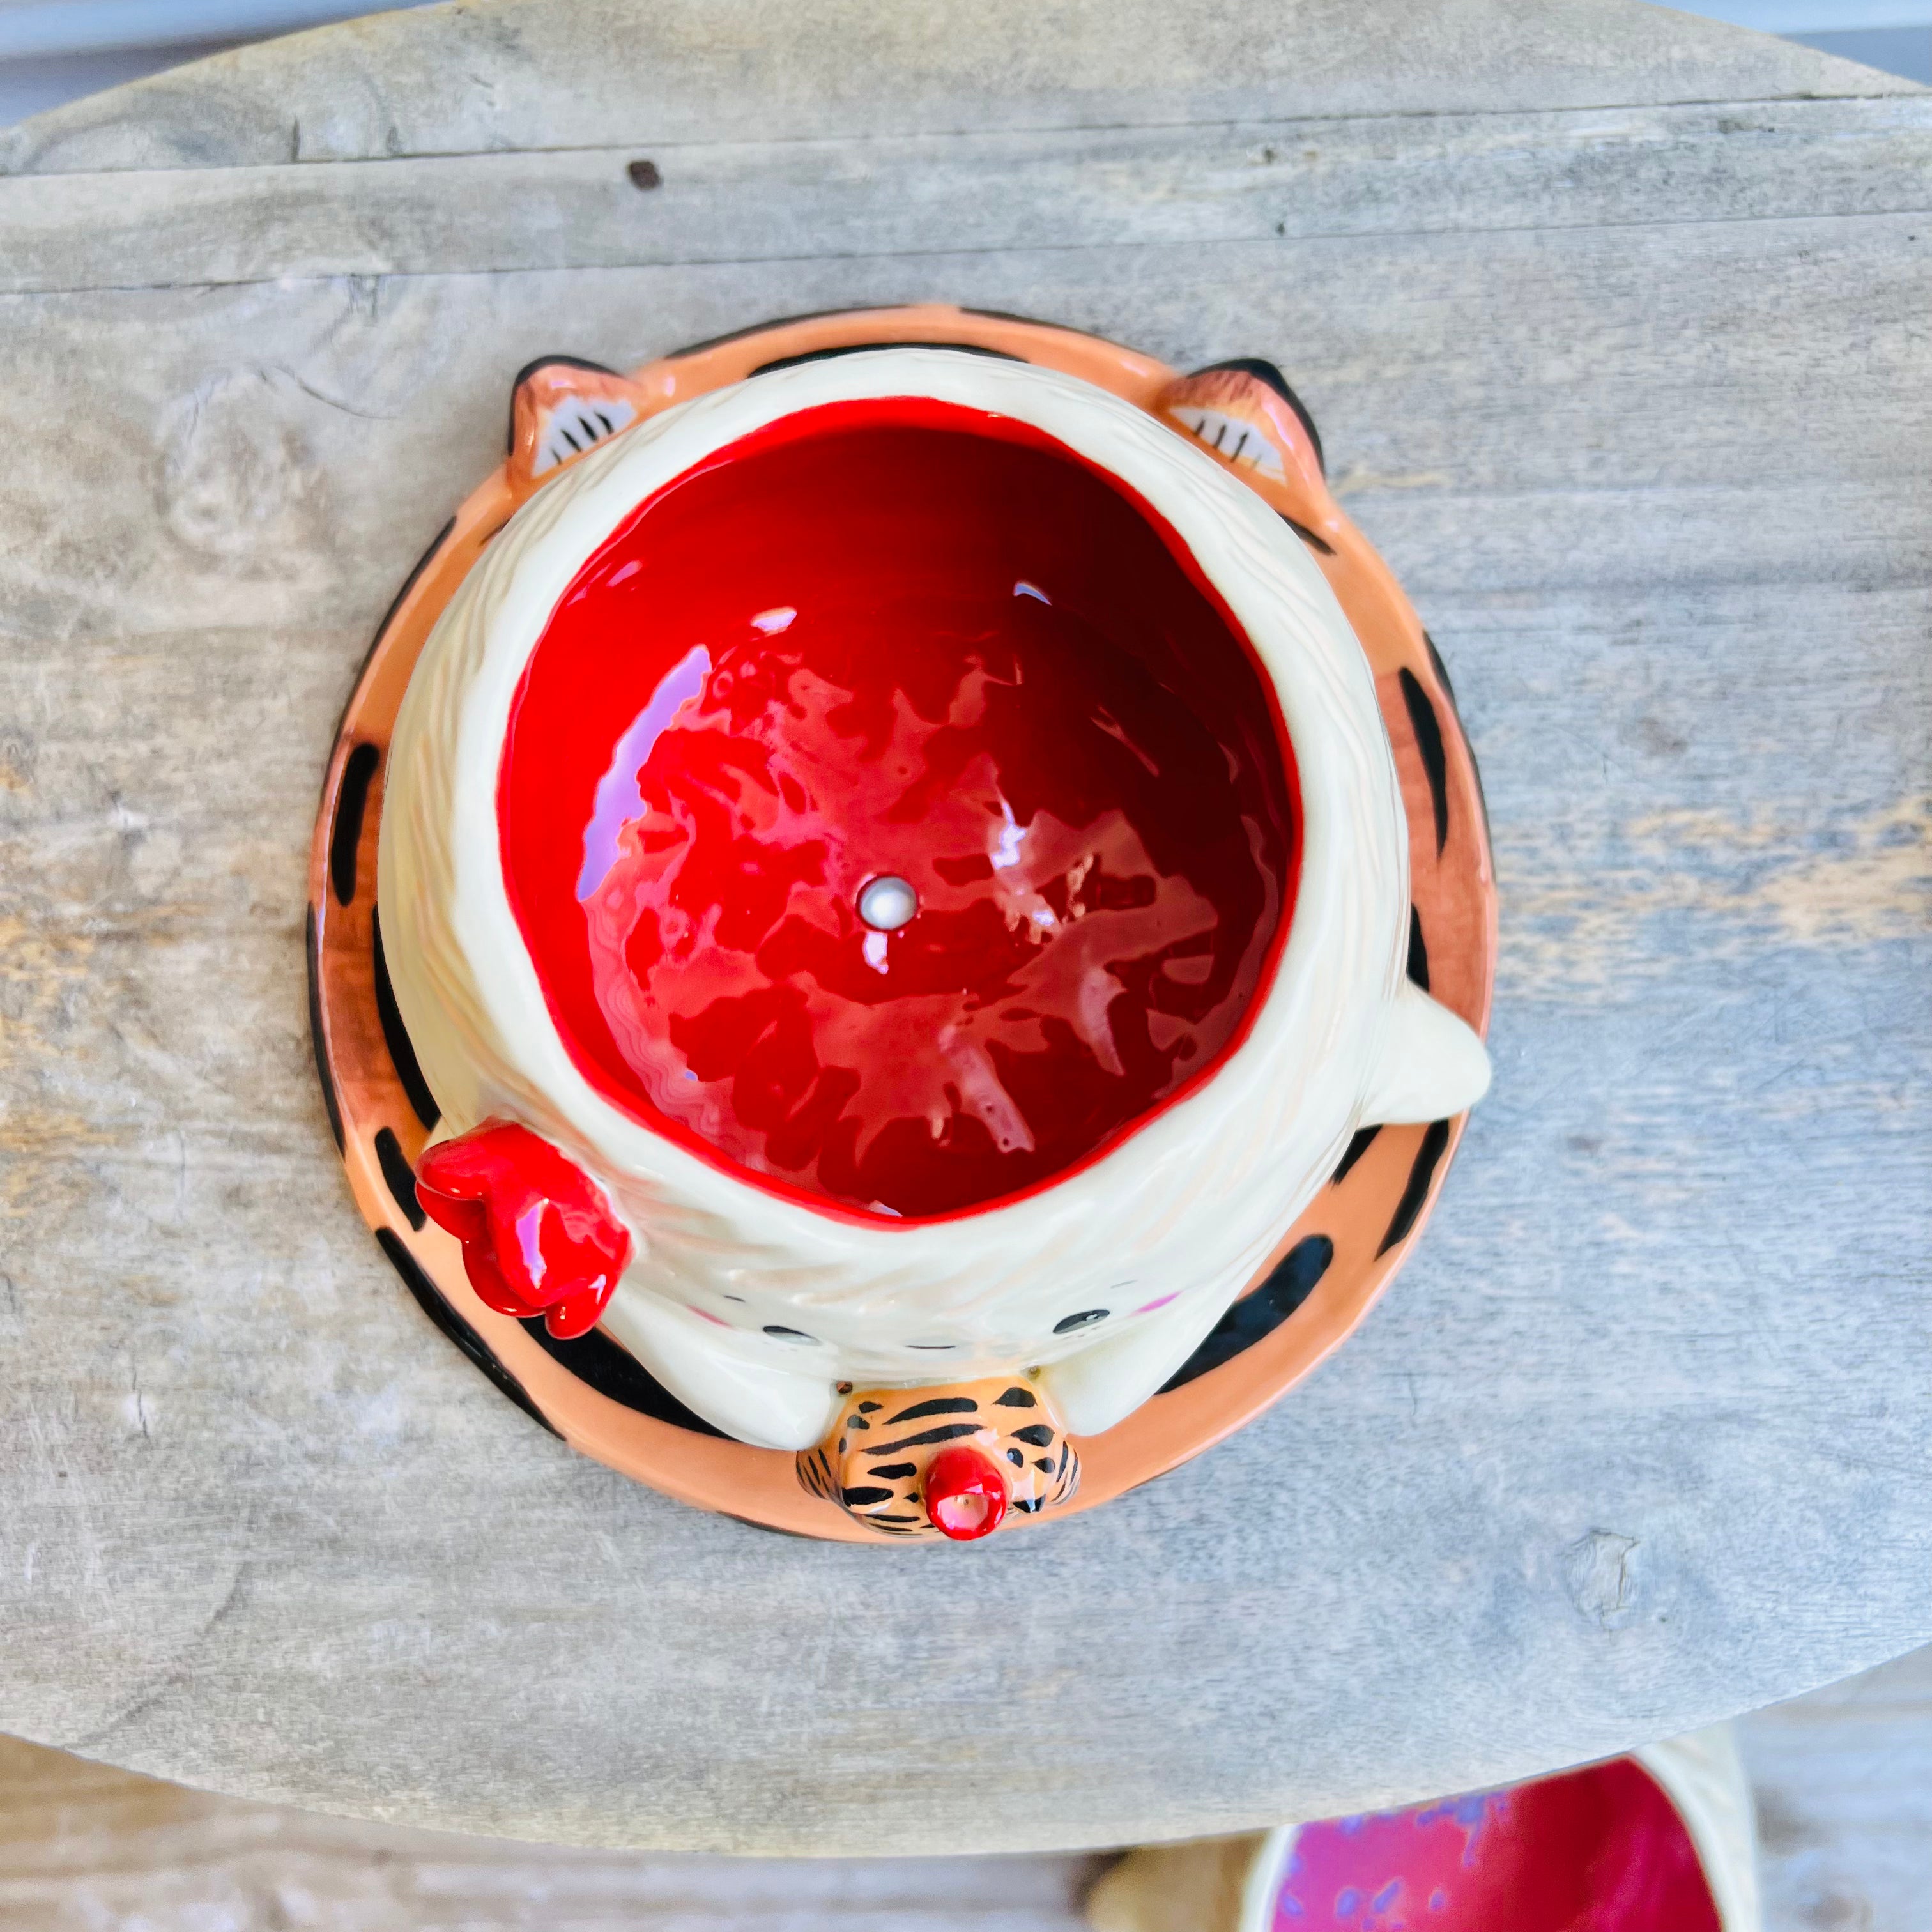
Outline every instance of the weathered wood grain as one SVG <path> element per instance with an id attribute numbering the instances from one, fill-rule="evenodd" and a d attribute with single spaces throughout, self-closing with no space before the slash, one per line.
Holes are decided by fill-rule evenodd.
<path id="1" fill-rule="evenodd" d="M 1079 0 L 980 0 L 968 23 L 946 0 L 788 0 L 780 16 L 760 0 L 577 0 L 550 9 L 483 0 L 343 25 L 232 53 L 50 113 L 0 134 L 0 171 L 34 172 L 146 167 L 202 168 L 664 142 L 836 140 L 994 129 L 1168 125 L 1278 118 L 1401 115 L 1913 94 L 1913 83 L 1667 9 L 1594 0 L 1447 0 L 1397 10 L 1340 0 L 1299 0 L 1268 8 L 1190 0 L 1121 10 Z"/>
<path id="2" fill-rule="evenodd" d="M 1084 1932 L 1081 1897 L 1102 1858 L 1075 1856 L 861 1860 L 667 1858 L 493 1841 L 348 1820 L 212 1796 L 0 1738 L 0 1928 L 8 1932 L 285 1932 L 308 1928 L 334 1932 L 684 1932 L 727 1926 L 734 1932 Z"/>
<path id="3" fill-rule="evenodd" d="M 1886 214 L 1921 208 L 1932 97 L 1885 102 L 1833 100 L 1579 111 L 1538 116 L 1432 116 L 1420 130 L 1397 118 L 1265 119 L 1217 124 L 652 146 L 662 185 L 641 194 L 626 172 L 632 147 L 184 170 L 0 176 L 0 290 L 27 293 L 280 280 L 287 278 L 790 262 L 819 255 L 919 258 L 944 254 L 1328 240 L 1370 236 L 1658 226 L 1749 218 Z"/>
<path id="4" fill-rule="evenodd" d="M 1738 1726 L 1738 1736 L 1756 1797 L 1767 1932 L 1918 1932 L 1932 1892 L 1932 1652 L 1921 1651 L 1806 1698 L 1756 1714 Z"/>
<path id="5" fill-rule="evenodd" d="M 947 1797 L 1012 1849 L 1200 1833 L 1496 1782 L 1784 1696 L 1932 1636 L 1932 1363 L 1924 1322 L 1932 1258 L 1932 135 L 1922 95 L 1798 50 L 1622 4 L 1452 4 L 981 10 L 945 34 L 919 8 L 646 10 L 510 0 L 331 30 L 31 123 L 5 147 L 0 530 L 0 1727 L 188 1782 L 322 1809 L 575 1843 L 774 1851 L 957 1850 Z M 1488 780 L 1504 907 L 1496 1081 L 1420 1254 L 1360 1336 L 1304 1389 L 1214 1454 L 1100 1514 L 981 1549 L 887 1553 L 794 1544 L 684 1510 L 569 1456 L 457 1358 L 388 1276 L 345 1195 L 308 1059 L 301 926 L 310 814 L 335 716 L 394 584 L 501 446 L 508 375 L 550 350 L 620 364 L 776 314 L 929 295 L 1063 319 L 1190 365 L 1244 352 L 1278 358 L 1313 405 L 1348 502 L 1407 584 L 1448 658 Z M 640 195 L 617 165 L 652 120 L 694 170 Z M 1258 160 L 1258 128 L 1328 118 L 1317 152 Z M 310 152 L 399 159 L 286 166 L 292 118 Z"/>
<path id="6" fill-rule="evenodd" d="M 292 1925 L 407 1932 L 461 1924 L 466 1932 L 599 1932 L 620 1924 L 639 1932 L 677 1932 L 698 1924 L 818 1932 L 1079 1932 L 1081 1898 L 1104 1858 L 1043 1856 L 914 1860 L 739 1860 L 605 1852 L 474 1839 L 326 1816 L 190 1791 L 12 1740 L 0 1739 L 0 1928 L 26 1932 L 88 1932 L 123 1924 L 148 1932 L 279 1932 Z M 1845 1683 L 1740 1720 L 1737 1733 L 1755 1785 L 1767 1932 L 1921 1932 L 1932 1874 L 1932 1651 L 1922 1651 Z"/>

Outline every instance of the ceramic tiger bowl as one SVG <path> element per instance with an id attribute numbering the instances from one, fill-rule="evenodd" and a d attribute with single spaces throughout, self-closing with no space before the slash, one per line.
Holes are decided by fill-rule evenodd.
<path id="1" fill-rule="evenodd" d="M 346 720 L 317 833 L 318 1055 L 341 1108 L 359 972 L 332 1000 L 330 911 L 362 896 L 362 812 L 344 840 L 344 790 L 359 757 L 364 806 L 380 766 L 368 996 L 415 1145 L 380 1127 L 370 1146 L 421 1298 L 480 1306 L 548 1357 L 590 1346 L 692 1437 L 788 1462 L 807 1527 L 828 1534 L 964 1540 L 1078 1503 L 1083 1454 L 1128 1432 L 1299 1254 L 1304 1217 L 1383 1126 L 1438 1136 L 1484 1092 L 1491 902 L 1480 829 L 1457 923 L 1478 956 L 1461 1013 L 1432 996 L 1412 871 L 1418 792 L 1388 728 L 1387 656 L 1434 821 L 1450 798 L 1441 719 L 1412 664 L 1433 664 L 1408 606 L 1328 494 L 1312 424 L 1270 365 L 1244 362 L 1186 377 L 1072 332 L 932 309 L 820 319 L 652 364 L 632 377 L 554 361 L 518 380 L 510 459 L 438 547 L 439 580 L 400 601 Z M 712 1483 L 701 1498 L 766 1521 L 773 1510 Z M 472 1349 L 537 1402 L 465 1315 Z"/>

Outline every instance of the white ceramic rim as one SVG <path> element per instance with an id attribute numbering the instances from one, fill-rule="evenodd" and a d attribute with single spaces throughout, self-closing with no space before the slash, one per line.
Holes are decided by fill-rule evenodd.
<path id="1" fill-rule="evenodd" d="M 576 464 L 527 504 L 459 588 L 431 636 L 400 709 L 392 748 L 378 889 L 398 1003 L 452 1132 L 503 1113 L 550 1135 L 606 1182 L 640 1240 L 625 1286 L 700 1307 L 722 1280 L 754 1280 L 856 1334 L 889 1309 L 903 1325 L 992 1317 L 1015 1300 L 1079 1306 L 1131 1257 L 1142 1278 L 1167 1279 L 1222 1306 L 1247 1282 L 1328 1172 L 1358 1119 L 1401 982 L 1408 892 L 1406 824 L 1368 663 L 1324 578 L 1283 521 L 1204 452 L 1125 400 L 1058 372 L 940 349 L 857 352 L 760 375 L 648 418 Z M 848 400 L 923 398 L 1026 423 L 1126 484 L 1167 522 L 1245 632 L 1275 692 L 1295 754 L 1302 822 L 1299 884 L 1286 940 L 1241 1043 L 1188 1096 L 1166 1105 L 1102 1155 L 1028 1195 L 935 1220 L 886 1222 L 781 1194 L 657 1132 L 604 1097 L 580 1070 L 555 1025 L 511 905 L 502 869 L 496 798 L 513 695 L 552 611 L 586 561 L 641 502 L 720 449 L 794 412 Z M 1064 1358 L 1094 1336 L 1038 1337 L 1029 1322 L 1024 1348 L 1006 1339 L 944 1358 L 949 1376 Z M 938 1362 L 855 1342 L 849 1333 L 836 1372 L 929 1378 Z"/>

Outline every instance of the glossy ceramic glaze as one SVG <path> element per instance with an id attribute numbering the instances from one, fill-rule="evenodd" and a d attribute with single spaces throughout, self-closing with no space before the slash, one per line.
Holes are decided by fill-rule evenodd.
<path id="1" fill-rule="evenodd" d="M 824 1442 L 800 1457 L 800 1480 L 809 1492 L 838 1503 L 870 1528 L 901 1540 L 936 1534 L 970 1541 L 998 1529 L 1010 1510 L 1026 1516 L 1063 1507 L 1076 1495 L 1082 1478 L 1080 1459 L 1051 1400 L 1033 1378 L 1024 1378 L 909 1389 L 874 1388 L 846 1390 Z"/>
<path id="2" fill-rule="evenodd" d="M 1168 530 L 1110 478 L 1010 420 L 905 398 L 808 410 L 743 441 L 641 504 L 576 576 L 531 656 L 514 703 L 499 787 L 504 868 L 519 923 L 576 1064 L 616 1105 L 754 1176 L 886 1218 L 940 1216 L 1024 1192 L 1076 1166 L 1209 1070 L 1233 1039 L 1271 962 L 1293 884 L 1294 807 L 1279 714 L 1245 640 Z"/>
<path id="3" fill-rule="evenodd" d="M 1486 1014 L 1495 932 L 1480 796 L 1444 674 L 1400 592 L 1324 487 L 1312 427 L 1268 365 L 1245 363 L 1183 378 L 1150 358 L 1072 332 L 939 307 L 816 317 L 700 346 L 624 376 L 561 360 L 533 365 L 516 384 L 510 460 L 466 503 L 398 597 L 345 715 L 319 819 L 310 899 L 316 1054 L 358 1202 L 417 1300 L 506 1390 L 589 1454 L 689 1500 L 806 1533 L 862 1538 L 886 1534 L 837 1503 L 843 1488 L 881 1486 L 920 1510 L 930 1464 L 881 1480 L 854 1462 L 844 1481 L 804 1489 L 756 1424 L 827 1436 L 800 1464 L 839 1451 L 828 1339 L 800 1318 L 838 1312 L 818 1292 L 861 1268 L 855 1358 L 898 1330 L 854 1376 L 861 1394 L 996 1394 L 1019 1383 L 989 1377 L 1015 1358 L 1066 1442 L 1064 1476 L 1044 1493 L 1010 1490 L 1007 1526 L 1100 1502 L 1222 1436 L 1336 1346 L 1412 1244 L 1460 1137 L 1460 1120 L 1436 1114 L 1480 1088 L 1481 1053 L 1436 1003 L 1480 1026 Z M 1279 973 L 1221 1064 L 1081 1166 L 990 1210 L 896 1226 L 822 1196 L 807 1199 L 626 1118 L 582 1077 L 560 1035 L 532 1088 L 528 1019 L 506 1036 L 493 1018 L 524 947 L 507 898 L 386 888 L 379 928 L 374 891 L 399 820 L 430 856 L 453 821 L 424 816 L 398 709 L 454 700 L 451 656 L 424 652 L 430 630 L 463 606 L 466 653 L 485 644 L 479 610 L 525 626 L 518 673 L 566 587 L 598 546 L 562 530 L 616 502 L 602 535 L 683 470 L 659 454 L 693 446 L 687 418 L 712 405 L 776 421 L 814 363 L 885 343 L 908 371 L 964 361 L 902 346 L 959 343 L 980 368 L 1018 362 L 1110 392 L 1162 434 L 1134 433 L 1128 464 L 1150 466 L 1158 515 L 1196 563 L 1228 537 L 1228 500 L 1204 518 L 1186 446 L 1265 507 L 1229 556 L 1202 569 L 1242 634 L 1280 652 L 1281 604 L 1308 613 L 1310 583 L 1260 531 L 1288 532 L 1344 610 L 1332 665 L 1345 688 L 1366 662 L 1375 698 L 1340 734 L 1316 730 L 1316 915 L 1298 905 Z M 462 1246 L 424 1213 L 415 1170 L 495 1118 L 535 1124 L 637 1237 L 636 1255 L 598 1328 L 573 1340 L 490 1306 L 465 1279 Z M 1315 1035 L 1382 1042 L 1366 1095 L 1330 1080 L 1342 1126 L 1316 1135 L 1340 1156 L 1278 1160 L 1273 1122 L 1307 1119 L 1309 1060 L 1285 1019 L 1312 992 L 1336 995 Z M 1402 830 L 1368 867 L 1336 864 L 1337 746 L 1356 746 L 1366 771 L 1394 750 Z M 1198 1226 L 1216 1248 L 1229 1233 L 1198 1187 L 1162 1198 L 1152 1180 L 1191 1146 L 1182 1174 L 1271 1177 L 1258 1257 L 1202 1279 Z M 480 722 L 478 802 L 458 816 L 465 836 L 436 862 L 502 867 L 494 808 L 514 677 L 488 698 L 472 680 L 457 716 Z M 1383 881 L 1360 901 L 1390 973 L 1324 982 L 1294 962 L 1335 958 L 1334 879 Z M 1004 1275 L 1016 1334 L 978 1383 L 972 1354 L 928 1321 L 936 1306 L 982 1307 Z M 749 1318 L 740 1282 L 705 1289 L 688 1264 L 731 1227 L 737 1267 L 784 1264 L 794 1283 Z M 423 979 L 417 920 L 434 901 L 458 920 L 482 980 Z M 722 1367 L 749 1388 L 727 1408 L 753 1440 L 735 1442 L 681 1402 Z M 1054 436 L 1066 448 L 1107 437 L 1084 386 Z M 1298 676 L 1283 712 L 1292 739 L 1334 706 Z M 641 1187 L 632 1155 L 642 1144 L 687 1198 L 668 1211 L 661 1184 Z M 534 604 L 518 590 L 537 557 L 575 552 Z M 1024 1449 L 992 1411 L 973 1437 L 997 1460 Z M 931 380 L 882 381 L 878 357 L 852 357 L 878 394 L 932 393 Z M 1259 554 L 1278 596 L 1246 610 Z M 544 1099 L 575 1078 L 598 1104 Z M 1228 1278 L 1247 1297 L 1211 1320 Z M 1316 1174 L 1301 1208 L 1285 1173 Z M 632 485 L 646 448 L 658 481 Z"/>
<path id="4" fill-rule="evenodd" d="M 1379 1813 L 1280 1827 L 1264 1834 L 1140 1849 L 1106 1872 L 1087 1901 L 1094 1932 L 1762 1932 L 1750 1790 L 1729 1730 L 1721 1727 L 1645 1747 L 1634 1754 L 1523 1784 Z"/>
<path id="5" fill-rule="evenodd" d="M 1516 1787 L 1381 1814 L 1302 1826 L 1294 1838 L 1275 1902 L 1270 1931 L 1429 1932 L 1722 1932 L 1712 1891 L 1688 1828 L 1667 1794 L 1639 1763 L 1624 1758 Z"/>
<path id="6" fill-rule="evenodd" d="M 520 1318 L 543 1318 L 551 1336 L 567 1340 L 588 1333 L 600 1318 L 632 1253 L 632 1240 L 599 1189 L 548 1143 L 514 1122 L 488 1122 L 470 1134 L 439 1144 L 424 1156 L 416 1172 L 416 1197 L 427 1214 L 461 1243 L 466 1278 L 481 1300 L 500 1313 Z"/>

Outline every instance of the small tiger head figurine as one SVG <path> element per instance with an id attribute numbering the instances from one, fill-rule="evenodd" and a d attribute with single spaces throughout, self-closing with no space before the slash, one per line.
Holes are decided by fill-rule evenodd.
<path id="1" fill-rule="evenodd" d="M 1066 1502 L 1077 1492 L 1080 1475 L 1079 1459 L 1058 1416 L 1037 1387 L 1023 1379 L 999 1378 L 939 1387 L 852 1390 L 845 1394 L 833 1426 L 820 1444 L 798 1456 L 799 1479 L 808 1491 L 836 1504 L 884 1535 L 973 1540 L 993 1532 L 1010 1510 L 1034 1514 Z"/>

